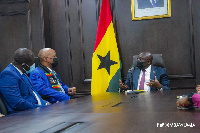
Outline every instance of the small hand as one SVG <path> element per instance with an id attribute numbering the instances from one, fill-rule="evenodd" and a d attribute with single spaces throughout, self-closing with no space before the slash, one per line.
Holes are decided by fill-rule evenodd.
<path id="1" fill-rule="evenodd" d="M 68 94 L 72 95 L 76 93 L 76 87 L 73 87 L 68 89 Z"/>
<path id="2" fill-rule="evenodd" d="M 2 117 L 6 115 L 0 114 L 0 117 Z"/>
<path id="3" fill-rule="evenodd" d="M 45 105 L 45 106 L 50 105 L 52 104 L 49 102 L 48 101 Z"/>
<path id="4" fill-rule="evenodd" d="M 156 75 L 155 78 L 155 80 L 149 79 L 151 82 L 147 82 L 146 85 L 152 87 L 154 87 L 160 89 L 162 88 L 162 86 L 157 79 Z"/>
<path id="5" fill-rule="evenodd" d="M 119 82 L 120 90 L 121 91 L 122 91 L 128 88 L 128 86 L 126 84 L 125 86 L 123 82 L 122 84 L 122 82 L 119 78 L 119 80 L 120 84 Z"/>

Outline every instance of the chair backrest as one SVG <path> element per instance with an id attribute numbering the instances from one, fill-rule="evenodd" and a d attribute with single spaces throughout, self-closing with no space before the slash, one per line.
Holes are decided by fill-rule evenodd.
<path id="1" fill-rule="evenodd" d="M 164 65 L 164 62 L 162 56 L 162 54 L 152 54 L 153 56 L 152 64 L 153 66 L 162 67 L 163 69 Z M 136 66 L 137 65 L 137 61 L 138 55 L 134 55 L 133 58 L 133 65 Z"/>
<path id="2" fill-rule="evenodd" d="M 35 59 L 34 64 L 35 62 L 35 66 L 36 68 L 39 64 L 39 62 L 40 62 L 38 57 L 35 57 Z"/>
<path id="3" fill-rule="evenodd" d="M 6 104 L 5 105 L 3 98 L 2 100 L 2 95 L 0 93 L 0 113 L 4 115 L 8 115 L 9 114 L 8 111 Z"/>

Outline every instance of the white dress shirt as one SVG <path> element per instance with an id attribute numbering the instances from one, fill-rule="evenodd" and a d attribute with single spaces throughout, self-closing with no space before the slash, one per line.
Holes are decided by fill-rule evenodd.
<path id="1" fill-rule="evenodd" d="M 148 82 L 150 82 L 149 78 L 150 80 L 151 68 L 151 64 L 149 67 L 145 69 L 145 76 L 144 89 L 146 91 L 150 91 L 150 87 L 145 84 Z M 139 90 L 140 83 L 143 73 L 143 72 L 141 69 L 138 81 L 137 90 Z"/>

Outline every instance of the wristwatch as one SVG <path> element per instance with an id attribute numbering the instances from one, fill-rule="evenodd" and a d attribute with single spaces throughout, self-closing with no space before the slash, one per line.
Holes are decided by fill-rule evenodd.
<path id="1" fill-rule="evenodd" d="M 192 104 L 194 104 L 192 100 L 192 96 L 194 95 L 194 92 L 190 93 L 188 95 L 188 101 Z"/>

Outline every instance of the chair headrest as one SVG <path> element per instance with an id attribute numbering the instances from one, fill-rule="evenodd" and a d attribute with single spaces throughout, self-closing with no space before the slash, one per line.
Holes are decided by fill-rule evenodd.
<path id="1" fill-rule="evenodd" d="M 39 64 L 39 62 L 40 62 L 38 57 L 35 57 L 35 59 L 34 64 L 35 62 L 35 66 L 36 68 Z"/>
<path id="2" fill-rule="evenodd" d="M 162 59 L 162 54 L 152 54 L 153 56 L 152 64 L 153 66 L 162 67 L 163 69 L 164 65 L 163 58 Z M 133 65 L 136 66 L 137 64 L 137 59 L 138 55 L 134 55 L 133 58 Z"/>

